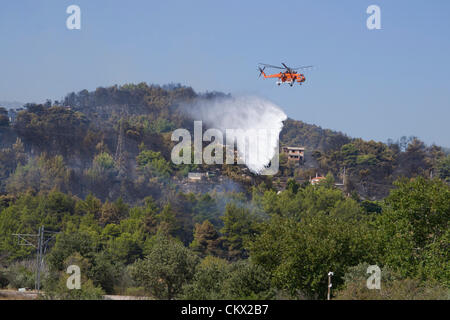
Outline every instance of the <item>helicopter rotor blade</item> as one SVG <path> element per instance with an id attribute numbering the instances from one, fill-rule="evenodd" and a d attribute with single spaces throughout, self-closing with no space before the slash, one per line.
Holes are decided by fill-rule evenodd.
<path id="1" fill-rule="evenodd" d="M 261 65 L 265 67 L 280 69 L 286 69 L 278 66 L 276 66 L 267 64 L 261 63 L 258 64 Z"/>
<path id="2" fill-rule="evenodd" d="M 292 70 L 301 70 L 313 68 L 315 66 L 310 65 L 312 66 L 303 66 L 295 68 L 292 68 Z"/>
<path id="3" fill-rule="evenodd" d="M 282 64 L 289 73 L 293 73 L 294 69 L 291 68 L 286 65 L 287 64 L 282 63 Z"/>

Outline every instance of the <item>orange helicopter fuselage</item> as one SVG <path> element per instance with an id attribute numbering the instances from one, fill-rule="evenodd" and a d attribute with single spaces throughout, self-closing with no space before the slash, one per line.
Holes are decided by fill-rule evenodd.
<path id="1" fill-rule="evenodd" d="M 263 71 L 262 74 L 265 78 L 277 78 L 282 82 L 295 82 L 301 83 L 305 82 L 306 79 L 304 75 L 300 73 L 292 72 L 281 72 L 276 74 L 266 75 Z"/>

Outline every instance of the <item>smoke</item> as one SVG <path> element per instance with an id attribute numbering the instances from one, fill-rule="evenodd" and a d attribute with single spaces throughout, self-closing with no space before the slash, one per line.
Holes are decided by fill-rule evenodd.
<path id="1" fill-rule="evenodd" d="M 226 131 L 231 129 L 238 130 L 244 130 L 246 133 L 246 152 L 238 147 L 238 151 L 246 166 L 253 172 L 259 174 L 268 166 L 278 149 L 278 144 L 279 134 L 283 127 L 283 122 L 287 117 L 280 107 L 273 103 L 265 99 L 254 96 L 239 96 L 235 97 L 218 98 L 199 101 L 193 105 L 188 107 L 183 110 L 195 120 L 202 120 L 207 126 L 221 130 L 225 136 Z"/>

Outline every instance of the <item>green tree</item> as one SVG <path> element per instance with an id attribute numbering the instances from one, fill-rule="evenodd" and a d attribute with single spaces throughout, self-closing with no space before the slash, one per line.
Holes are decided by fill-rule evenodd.
<path id="1" fill-rule="evenodd" d="M 118 172 L 115 167 L 115 163 L 113 158 L 108 152 L 103 152 L 97 155 L 96 155 L 92 163 L 92 167 L 87 170 L 85 174 L 88 179 L 90 190 L 93 190 L 97 196 L 101 197 L 102 199 L 106 199 L 108 196 L 112 185 L 115 181 Z"/>
<path id="2" fill-rule="evenodd" d="M 88 276 L 95 286 L 101 287 L 105 292 L 109 294 L 114 294 L 115 286 L 119 283 L 124 269 L 124 265 L 117 259 L 106 251 L 101 251 L 90 256 L 89 262 L 90 264 L 86 271 Z"/>
<path id="3" fill-rule="evenodd" d="M 97 250 L 99 243 L 99 239 L 94 235 L 86 230 L 75 232 L 67 231 L 57 235 L 56 241 L 54 247 L 47 256 L 47 260 L 50 271 L 64 271 L 64 261 L 72 255 L 77 253 L 82 257 L 88 257 L 93 255 Z"/>
<path id="4" fill-rule="evenodd" d="M 234 203 L 228 203 L 225 209 L 225 213 L 222 218 L 224 222 L 224 226 L 221 231 L 224 241 L 224 245 L 228 252 L 228 257 L 232 260 L 248 257 L 244 246 L 245 242 L 251 238 L 256 234 L 256 217 L 251 214 L 249 210 L 243 207 L 240 207 Z"/>
<path id="5" fill-rule="evenodd" d="M 53 189 L 55 189 L 66 193 L 70 188 L 70 184 L 72 175 L 72 171 L 66 167 L 65 163 L 62 156 L 48 157 L 43 153 L 39 158 L 35 159 L 31 158 L 26 165 L 18 165 L 14 173 L 8 180 L 6 188 L 8 192 L 16 194 L 31 190 L 36 192 L 41 191 L 47 192 Z"/>
<path id="6" fill-rule="evenodd" d="M 421 279 L 425 279 L 429 281 L 433 281 L 446 288 L 450 288 L 450 252 L 449 248 L 450 240 L 450 229 L 447 228 L 446 232 L 434 242 L 429 244 L 424 248 L 421 261 L 418 270 L 418 277 Z"/>
<path id="7" fill-rule="evenodd" d="M 87 277 L 88 271 L 91 268 L 89 260 L 79 254 L 76 252 L 66 258 L 62 264 L 64 270 L 51 272 L 49 276 L 45 278 L 43 283 L 44 289 L 44 293 L 41 294 L 41 298 L 45 300 L 99 300 L 103 299 L 104 291 L 99 287 L 94 285 L 93 281 Z M 69 289 L 67 286 L 67 281 L 70 275 L 65 272 L 67 267 L 74 264 L 80 268 L 81 282 L 81 289 Z"/>
<path id="8" fill-rule="evenodd" d="M 170 162 L 166 161 L 160 152 L 156 152 L 151 150 L 142 150 L 137 157 L 137 163 L 140 170 L 147 174 L 154 177 L 158 177 L 163 179 L 167 179 L 171 174 L 172 170 Z"/>
<path id="9" fill-rule="evenodd" d="M 265 300 L 273 298 L 275 291 L 272 287 L 270 272 L 265 271 L 262 267 L 247 260 L 240 260 L 231 265 L 229 276 L 224 283 L 222 290 L 224 299 L 246 299 Z"/>
<path id="10" fill-rule="evenodd" d="M 333 283 L 339 285 L 347 268 L 364 260 L 371 260 L 374 250 L 371 244 L 372 236 L 367 224 L 355 218 L 341 217 L 334 215 L 317 214 L 309 216 L 305 216 L 299 221 L 289 218 L 273 216 L 270 221 L 263 223 L 261 233 L 250 245 L 250 258 L 257 264 L 261 266 L 272 275 L 274 285 L 279 289 L 286 290 L 295 297 L 299 292 L 311 298 L 325 298 L 327 291 L 327 273 L 332 270 L 335 274 Z"/>
<path id="11" fill-rule="evenodd" d="M 420 272 L 424 278 L 438 277 L 443 282 L 448 275 L 448 254 L 437 254 L 440 249 L 447 253 L 445 242 L 449 228 L 450 214 L 450 187 L 441 180 L 437 179 L 430 180 L 421 177 L 409 180 L 400 180 L 395 183 L 396 187 L 385 200 L 385 205 L 383 209 L 383 214 L 378 217 L 377 222 L 379 233 L 378 238 L 381 243 L 380 248 L 384 263 L 396 269 L 403 277 L 416 277 Z"/>
<path id="12" fill-rule="evenodd" d="M 341 151 L 340 151 L 343 158 L 343 164 L 348 167 L 351 167 L 356 165 L 358 150 L 355 146 L 355 145 L 351 143 L 343 146 L 342 145 Z"/>
<path id="13" fill-rule="evenodd" d="M 205 220 L 209 220 L 213 225 L 218 226 L 221 222 L 219 217 L 221 213 L 218 209 L 217 203 L 215 198 L 210 195 L 209 193 L 205 193 L 195 199 L 195 204 L 193 210 L 193 221 L 197 223 L 203 223 Z"/>
<path id="14" fill-rule="evenodd" d="M 136 262 L 131 272 L 135 280 L 139 282 L 154 296 L 159 299 L 166 299 L 171 300 L 181 293 L 183 285 L 190 281 L 194 275 L 196 265 L 198 264 L 198 257 L 188 249 L 181 243 L 177 241 L 160 235 L 151 249 L 148 255 L 142 260 Z"/>
<path id="15" fill-rule="evenodd" d="M 183 287 L 183 292 L 181 296 L 184 299 L 191 300 L 209 300 L 224 299 L 223 288 L 224 283 L 229 276 L 231 269 L 230 264 L 225 260 L 213 256 L 209 256 L 204 259 L 201 262 L 197 267 L 193 279 Z"/>
<path id="16" fill-rule="evenodd" d="M 295 179 L 290 178 L 289 180 L 288 178 L 286 189 L 289 190 L 294 194 L 296 194 L 298 191 L 300 187 L 300 186 L 295 180 Z"/>
<path id="17" fill-rule="evenodd" d="M 172 207 L 170 203 L 164 206 L 160 213 L 156 215 L 156 218 L 158 222 L 158 230 L 162 231 L 164 233 L 169 235 L 174 236 L 176 233 L 180 228 L 179 222 L 177 220 L 175 211 L 171 209 L 173 208 Z"/>
<path id="18" fill-rule="evenodd" d="M 394 184 L 398 187 L 391 191 L 390 195 L 385 199 L 385 205 L 383 209 L 383 214 L 378 217 L 377 222 L 379 233 L 378 238 L 381 242 L 383 262 L 398 270 L 404 276 L 413 277 L 417 275 L 421 266 L 431 252 L 436 252 L 437 247 L 446 248 L 440 244 L 445 238 L 449 228 L 450 214 L 450 187 L 442 181 L 438 179 L 429 180 L 421 177 L 409 180 L 400 180 Z M 438 268 L 448 263 L 448 255 L 435 255 L 434 258 L 441 257 L 441 262 L 434 261 L 433 265 Z M 445 277 L 448 272 L 432 271 L 428 269 L 428 272 L 423 274 L 423 276 L 440 274 Z"/>
<path id="19" fill-rule="evenodd" d="M 447 182 L 450 182 L 450 155 L 447 155 L 447 156 L 439 161 L 437 169 L 438 169 L 438 174 L 440 179 L 442 179 Z"/>
<path id="20" fill-rule="evenodd" d="M 260 266 L 253 264 L 247 260 L 243 260 L 232 263 L 216 257 L 208 256 L 198 265 L 193 279 L 191 282 L 183 287 L 183 294 L 180 296 L 184 299 L 205 300 L 230 299 L 269 299 L 273 297 L 274 291 L 271 287 L 271 280 L 270 275 Z"/>
<path id="21" fill-rule="evenodd" d="M 204 257 L 208 255 L 221 256 L 223 255 L 222 240 L 219 234 L 211 223 L 207 219 L 201 224 L 196 224 L 194 231 L 194 239 L 190 246 L 193 251 L 199 253 L 200 257 Z"/>
<path id="22" fill-rule="evenodd" d="M 127 218 L 129 213 L 129 209 L 128 205 L 124 202 L 122 198 L 118 198 L 114 203 L 107 202 L 103 204 L 101 211 L 101 216 L 99 221 L 103 226 L 109 223 L 113 223 L 118 224 L 123 219 Z"/>
<path id="23" fill-rule="evenodd" d="M 8 112 L 5 108 L 1 107 L 0 108 L 0 127 L 10 126 L 9 125 L 9 121 Z"/>

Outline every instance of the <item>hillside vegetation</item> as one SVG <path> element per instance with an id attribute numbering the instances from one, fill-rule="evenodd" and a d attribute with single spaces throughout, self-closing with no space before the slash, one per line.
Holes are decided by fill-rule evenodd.
<path id="1" fill-rule="evenodd" d="M 256 176 L 243 166 L 211 165 L 175 165 L 169 160 L 173 144 L 170 133 L 177 128 L 192 129 L 193 121 L 179 110 L 199 99 L 207 100 L 227 96 L 217 92 L 198 94 L 191 88 L 178 85 L 160 86 L 141 83 L 70 93 L 61 101 L 48 101 L 43 104 L 26 104 L 17 114 L 14 122 L 10 122 L 7 111 L 0 108 L 0 287 L 33 287 L 36 266 L 33 247 L 19 246 L 12 233 L 34 234 L 40 226 L 58 233 L 46 254 L 43 287 L 47 299 L 95 299 L 104 294 L 148 295 L 160 299 L 324 299 L 327 291 L 327 272 L 334 271 L 332 296 L 343 299 L 448 299 L 449 279 L 450 157 L 440 146 L 426 145 L 417 138 L 404 138 L 386 143 L 363 140 L 291 119 L 285 121 L 279 144 L 306 147 L 306 162 L 297 168 L 281 157 L 280 173 L 274 177 Z M 367 266 L 375 263 L 386 273 L 386 292 L 369 290 L 364 286 Z M 82 271 L 82 290 L 69 291 L 65 286 L 68 265 L 79 265 Z M 214 172 L 214 176 L 199 185 L 211 185 L 210 192 L 194 192 L 196 183 L 188 182 L 187 173 L 192 172 Z M 309 178 L 318 174 L 328 177 L 318 185 L 309 185 Z M 343 179 L 345 184 L 338 188 L 334 183 Z"/>

